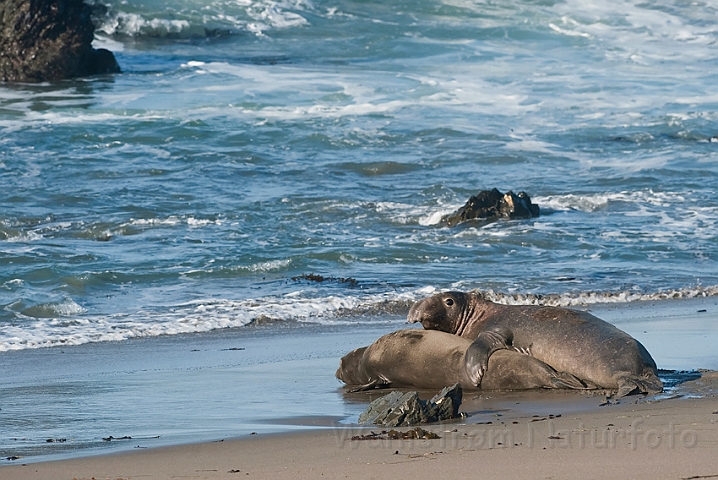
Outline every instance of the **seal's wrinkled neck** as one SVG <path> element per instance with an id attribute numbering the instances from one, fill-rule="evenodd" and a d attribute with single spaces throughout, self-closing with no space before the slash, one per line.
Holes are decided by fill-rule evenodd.
<path id="1" fill-rule="evenodd" d="M 475 309 L 474 300 L 470 294 L 461 294 L 461 301 L 460 303 L 461 307 L 454 319 L 452 332 L 459 336 L 463 336 L 466 330 L 469 325 Z"/>
<path id="2" fill-rule="evenodd" d="M 455 318 L 454 323 L 453 333 L 460 336 L 471 336 L 473 332 L 469 332 L 468 329 L 475 326 L 477 321 L 485 315 L 486 311 L 486 303 L 482 296 L 471 293 L 463 294 L 462 308 L 458 316 Z"/>

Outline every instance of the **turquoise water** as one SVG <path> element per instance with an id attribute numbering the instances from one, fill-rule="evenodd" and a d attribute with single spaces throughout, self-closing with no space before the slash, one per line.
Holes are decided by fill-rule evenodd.
<path id="1" fill-rule="evenodd" d="M 98 15 L 97 45 L 115 50 L 123 74 L 44 85 L 0 85 L 0 351 L 242 326 L 258 318 L 338 324 L 363 311 L 401 311 L 405 303 L 444 288 L 481 289 L 506 302 L 515 294 L 552 295 L 557 303 L 716 294 L 717 288 L 718 217 L 716 144 L 710 140 L 718 131 L 717 9 L 705 2 L 538 2 L 420 1 L 405 3 L 333 1 L 186 1 L 168 2 L 111 2 Z M 543 211 L 541 218 L 448 229 L 438 226 L 440 217 L 463 204 L 472 193 L 491 188 L 528 192 Z M 308 274 L 355 279 L 356 283 L 291 280 Z"/>

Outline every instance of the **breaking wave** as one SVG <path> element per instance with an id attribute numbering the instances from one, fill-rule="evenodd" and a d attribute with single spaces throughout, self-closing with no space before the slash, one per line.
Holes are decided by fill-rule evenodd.
<path id="1" fill-rule="evenodd" d="M 274 29 L 283 29 L 307 25 L 308 21 L 299 13 L 312 6 L 303 2 L 288 2 L 265 0 L 240 1 L 233 5 L 217 2 L 205 3 L 169 11 L 161 4 L 136 6 L 132 8 L 145 8 L 145 10 L 126 11 L 129 7 L 123 3 L 119 6 L 94 4 L 94 19 L 96 26 L 96 32 L 100 35 L 114 36 L 185 39 L 218 36 L 244 32 L 262 36 L 267 31 Z"/>
<path id="2" fill-rule="evenodd" d="M 486 299 L 498 303 L 510 305 L 537 305 L 571 307 L 577 307 L 601 304 L 609 304 L 663 300 L 699 298 L 718 296 L 718 285 L 705 287 L 696 287 L 684 289 L 674 289 L 650 293 L 642 293 L 629 291 L 607 292 L 582 292 L 558 294 L 509 294 L 492 291 L 479 291 Z"/>
<path id="3" fill-rule="evenodd" d="M 440 290 L 433 287 L 424 287 L 400 293 L 395 292 L 369 295 L 333 295 L 318 297 L 308 297 L 301 291 L 280 296 L 240 300 L 227 299 L 196 301 L 174 307 L 166 311 L 141 311 L 133 314 L 98 317 L 87 315 L 84 309 L 71 300 L 55 305 L 43 305 L 40 317 L 57 316 L 62 318 L 37 318 L 32 322 L 21 327 L 7 324 L 0 326 L 0 351 L 17 350 L 108 341 L 119 341 L 133 338 L 204 332 L 225 328 L 249 327 L 258 324 L 272 324 L 286 322 L 312 323 L 326 325 L 348 325 L 360 323 L 393 324 L 400 326 L 413 303 Z M 555 294 L 508 294 L 490 290 L 476 291 L 489 300 L 499 303 L 513 305 L 540 305 L 574 307 L 658 300 L 700 298 L 718 296 L 718 285 L 648 293 L 640 293 L 627 291 L 611 292 L 586 292 Z"/>

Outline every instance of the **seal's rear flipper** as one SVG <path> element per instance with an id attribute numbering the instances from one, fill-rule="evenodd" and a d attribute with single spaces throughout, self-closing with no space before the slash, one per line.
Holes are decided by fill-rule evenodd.
<path id="1" fill-rule="evenodd" d="M 649 374 L 642 377 L 639 377 L 635 375 L 625 375 L 618 378 L 618 390 L 614 398 L 619 398 L 634 394 L 657 394 L 663 392 L 663 385 L 660 379 L 655 374 Z"/>
<path id="2" fill-rule="evenodd" d="M 479 334 L 477 338 L 469 347 L 464 355 L 466 369 L 468 377 L 474 386 L 479 387 L 484 374 L 487 370 L 489 357 L 495 351 L 509 348 L 513 341 L 513 334 L 511 330 L 505 327 L 500 326 L 496 326 Z"/>
<path id="3" fill-rule="evenodd" d="M 590 386 L 585 383 L 581 380 L 573 375 L 565 372 L 555 372 L 555 374 L 551 377 L 550 382 L 550 388 L 561 389 L 574 389 L 583 390 L 590 389 Z"/>

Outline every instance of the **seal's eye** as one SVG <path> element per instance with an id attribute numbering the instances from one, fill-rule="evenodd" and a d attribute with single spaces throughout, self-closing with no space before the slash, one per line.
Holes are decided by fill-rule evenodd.
<path id="1" fill-rule="evenodd" d="M 446 305 L 449 306 L 453 306 L 454 304 L 454 300 L 450 298 L 447 298 L 445 301 Z"/>

